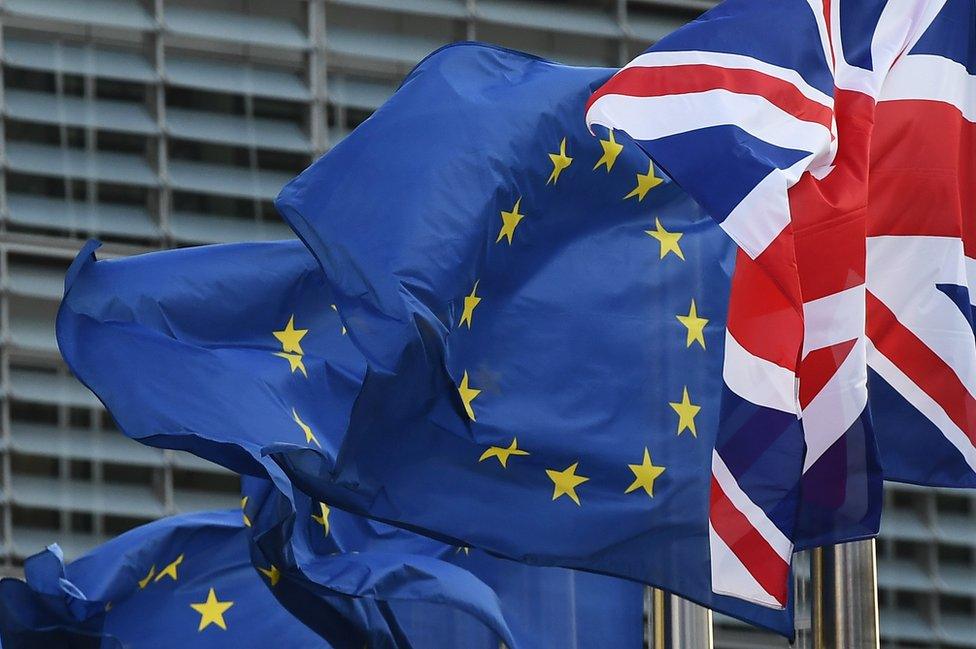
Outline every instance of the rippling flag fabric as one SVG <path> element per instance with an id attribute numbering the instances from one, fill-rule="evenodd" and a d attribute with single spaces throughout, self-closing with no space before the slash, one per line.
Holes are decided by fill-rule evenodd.
<path id="1" fill-rule="evenodd" d="M 725 3 L 651 47 L 595 92 L 588 105 L 587 122 L 624 129 L 693 196 L 756 262 L 770 269 L 769 252 L 792 248 L 800 279 L 805 331 L 798 379 L 806 448 L 796 540 L 802 548 L 871 535 L 877 530 L 882 475 L 870 413 L 876 417 L 885 477 L 932 484 L 972 485 L 972 470 L 960 459 L 972 454 L 972 438 L 959 433 L 973 418 L 965 413 L 974 390 L 963 386 L 976 362 L 962 262 L 961 242 L 886 235 L 934 235 L 945 226 L 959 237 L 958 178 L 968 175 L 971 156 L 955 128 L 964 122 L 955 111 L 945 139 L 921 130 L 910 143 L 903 138 L 910 124 L 932 123 L 926 117 L 933 106 L 885 108 L 885 94 L 903 92 L 922 100 L 934 91 L 962 99 L 965 73 L 949 59 L 968 56 L 973 3 L 919 0 L 908 2 L 845 0 L 830 2 L 733 0 Z M 779 455 L 762 435 L 740 438 L 721 432 L 713 472 L 729 454 L 749 453 L 759 467 L 779 464 Z M 745 544 L 727 558 L 749 572 L 761 568 Z M 778 336 L 776 332 L 748 346 L 750 353 L 764 357 Z M 755 486 L 734 471 L 732 476 L 750 498 L 764 508 Z M 869 400 L 868 363 L 893 381 L 889 385 L 872 372 Z M 939 451 L 921 459 L 916 450 L 923 444 Z M 920 411 L 937 422 L 943 432 L 921 422 Z M 909 193 L 924 209 L 905 211 Z M 939 295 L 938 279 L 957 286 Z M 703 166 L 723 171 L 717 177 L 701 173 Z M 713 524 L 726 515 L 712 509 Z"/>
<path id="2" fill-rule="evenodd" d="M 254 539 L 252 560 L 286 608 L 325 638 L 342 637 L 354 649 L 362 647 L 362 638 L 322 612 L 323 604 L 355 598 L 370 616 L 351 628 L 389 628 L 385 645 L 372 638 L 369 646 L 432 647 L 497 647 L 500 638 L 515 649 L 601 648 L 600 638 L 624 649 L 641 645 L 642 597 L 639 585 L 594 575 L 577 576 L 566 570 L 532 568 L 446 544 L 351 515 L 296 492 L 262 451 L 266 445 L 287 443 L 336 453 L 365 367 L 338 318 L 319 266 L 299 241 L 203 247 L 97 262 L 90 243 L 69 271 L 58 326 L 60 350 L 76 375 L 102 399 L 127 435 L 152 446 L 184 449 L 247 474 L 242 502 L 243 518 Z M 547 596 L 528 603 L 515 592 L 521 588 Z"/>
<path id="3" fill-rule="evenodd" d="M 121 535 L 65 566 L 60 549 L 55 544 L 25 562 L 25 581 L 11 578 L 0 580 L 0 639 L 5 649 L 46 649 L 52 647 L 130 648 L 194 648 L 291 646 L 329 649 L 329 645 L 279 605 L 250 560 L 248 534 L 238 511 L 220 511 L 178 516 L 151 523 Z M 323 605 L 322 616 L 330 614 Z"/>
<path id="4" fill-rule="evenodd" d="M 613 71 L 557 65 L 521 53 L 465 43 L 437 51 L 414 69 L 394 96 L 349 137 L 284 188 L 276 206 L 321 262 L 348 335 L 365 357 L 368 368 L 338 455 L 331 457 L 317 449 L 277 449 L 273 454 L 302 490 L 349 510 L 529 563 L 580 568 L 652 583 L 708 606 L 790 633 L 787 605 L 792 530 L 803 450 L 792 373 L 764 359 L 745 357 L 742 342 L 788 328 L 775 350 L 785 367 L 800 355 L 799 300 L 786 295 L 763 270 L 736 251 L 721 229 L 625 136 L 603 130 L 592 138 L 582 121 L 586 99 Z M 761 426 L 781 458 L 771 474 L 752 473 L 747 453 L 728 463 L 765 487 L 763 509 L 750 503 L 727 473 L 717 475 L 716 506 L 736 512 L 717 537 L 708 530 L 711 457 L 720 420 L 744 431 Z M 739 575 L 709 561 L 709 543 L 739 544 L 763 529 L 766 543 L 754 553 L 763 566 L 747 592 L 724 587 Z M 731 362 L 736 381 L 768 388 L 758 405 L 725 393 L 722 366 Z M 731 311 L 738 314 L 740 339 L 725 334 Z"/>
<path id="5" fill-rule="evenodd" d="M 147 445 L 187 450 L 239 472 L 277 481 L 282 495 L 295 501 L 297 497 L 276 465 L 261 455 L 264 444 L 288 443 L 333 449 L 343 433 L 344 421 L 364 370 L 361 358 L 342 333 L 319 268 L 299 241 L 213 246 L 95 262 L 96 241 L 87 244 L 69 269 L 57 329 L 60 351 L 76 376 L 98 396 L 127 435 Z M 371 644 L 387 647 L 410 647 L 388 610 L 387 600 L 414 577 L 423 581 L 419 594 L 462 608 L 496 633 L 496 639 L 514 645 L 493 593 L 480 580 L 453 565 L 390 548 L 383 554 L 345 556 L 347 569 L 374 575 L 372 581 L 328 583 L 331 593 L 374 600 L 365 607 L 366 618 L 351 626 L 339 646 L 360 649 L 367 633 Z M 275 565 L 282 574 L 304 580 L 302 560 L 313 557 L 299 545 L 280 550 L 289 561 Z M 332 617 L 297 613 L 327 639 L 337 637 Z M 295 329 L 296 312 L 300 324 L 314 328 L 318 335 L 303 339 L 309 329 Z"/>
<path id="6" fill-rule="evenodd" d="M 289 499 L 270 481 L 245 476 L 243 510 L 253 534 L 256 566 L 274 566 L 276 596 L 303 621 L 314 627 L 319 614 L 317 599 L 338 589 L 366 591 L 381 591 L 389 611 L 414 647 L 426 649 L 498 649 L 499 637 L 462 606 L 445 606 L 439 593 L 445 580 L 426 579 L 430 564 L 451 563 L 459 572 L 468 571 L 483 582 L 485 592 L 496 596 L 512 636 L 508 645 L 520 649 L 597 649 L 608 646 L 637 649 L 643 646 L 643 588 L 637 583 L 560 568 L 538 568 L 494 557 L 474 548 L 456 547 L 342 511 L 300 495 Z M 410 578 L 391 579 L 400 570 L 410 570 Z M 391 563 L 393 569 L 382 572 L 376 568 Z M 277 568 L 297 564 L 301 569 Z M 402 560 L 405 554 L 412 557 L 407 564 Z M 393 589 L 386 584 L 399 581 Z"/>
<path id="7" fill-rule="evenodd" d="M 871 149 L 867 252 L 867 323 L 870 397 L 885 475 L 888 479 L 926 485 L 976 488 L 976 340 L 973 335 L 973 305 L 976 300 L 976 227 L 972 189 L 976 186 L 976 67 L 976 49 L 973 44 L 976 9 L 972 0 L 948 0 L 893 66 L 878 97 Z"/>

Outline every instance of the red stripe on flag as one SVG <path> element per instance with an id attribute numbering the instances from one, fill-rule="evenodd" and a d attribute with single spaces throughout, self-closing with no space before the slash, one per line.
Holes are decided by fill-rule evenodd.
<path id="1" fill-rule="evenodd" d="M 967 120 L 956 107 L 942 102 L 923 100 L 881 101 L 877 106 L 876 123 L 872 144 L 868 236 L 907 235 L 963 237 L 968 255 L 976 257 L 976 220 L 971 217 L 976 211 L 976 183 L 970 182 L 976 175 L 976 124 Z"/>
<path id="2" fill-rule="evenodd" d="M 711 482 L 710 521 L 714 530 L 742 563 L 746 569 L 767 593 L 775 599 L 781 606 L 786 606 L 788 586 L 789 564 L 779 556 L 764 537 L 754 528 L 745 515 L 740 512 L 731 501 L 713 476 Z"/>
<path id="3" fill-rule="evenodd" d="M 896 319 L 894 313 L 879 299 L 868 291 L 867 296 L 867 331 L 869 337 L 877 349 L 903 372 L 908 378 L 937 403 L 976 447 L 976 401 L 951 367 L 912 332 Z"/>
<path id="4" fill-rule="evenodd" d="M 755 261 L 742 251 L 738 251 L 731 287 L 727 327 L 732 336 L 751 354 L 796 372 L 803 334 L 803 324 L 796 265 L 793 259 L 793 241 L 790 229 L 786 228 Z"/>
<path id="5" fill-rule="evenodd" d="M 856 92 L 837 90 L 835 94 L 838 134 L 841 144 L 834 161 L 834 170 L 820 180 L 807 173 L 788 191 L 803 300 L 809 302 L 864 283 L 866 256 L 865 238 L 867 213 L 869 172 L 867 161 L 871 138 L 871 123 L 876 105 L 870 97 Z"/>
<path id="6" fill-rule="evenodd" d="M 649 67 L 637 66 L 622 69 L 590 97 L 586 107 L 587 111 L 596 100 L 605 95 L 611 94 L 638 97 L 647 97 L 704 92 L 710 90 L 723 89 L 734 93 L 761 96 L 782 110 L 803 121 L 817 123 L 830 129 L 833 115 L 831 108 L 808 98 L 792 83 L 754 70 L 726 68 L 707 64 L 690 64 L 686 65 Z"/>
<path id="7" fill-rule="evenodd" d="M 800 373 L 799 397 L 801 408 L 805 408 L 820 392 L 834 376 L 841 365 L 846 359 L 855 345 L 856 340 L 851 340 L 811 351 L 801 362 Z"/>

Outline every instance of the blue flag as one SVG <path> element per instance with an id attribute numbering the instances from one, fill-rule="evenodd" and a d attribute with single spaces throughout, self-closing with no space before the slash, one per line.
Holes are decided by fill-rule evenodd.
<path id="1" fill-rule="evenodd" d="M 75 373 L 103 400 L 127 435 L 150 445 L 188 450 L 254 477 L 245 480 L 242 508 L 253 537 L 253 564 L 276 575 L 275 596 L 297 617 L 325 637 L 334 637 L 334 624 L 320 614 L 318 599 L 339 595 L 373 600 L 377 606 L 368 610 L 401 646 L 438 647 L 430 637 L 465 639 L 444 646 L 497 646 L 499 639 L 514 647 L 599 647 L 601 637 L 622 648 L 640 646 L 641 590 L 638 585 L 595 575 L 578 576 L 567 570 L 532 568 L 446 544 L 351 515 L 295 491 L 263 450 L 274 443 L 337 453 L 366 366 L 336 314 L 320 268 L 300 241 L 203 247 L 95 263 L 90 243 L 69 270 L 58 326 L 60 349 Z M 519 582 L 529 591 L 549 594 L 530 607 L 520 594 Z"/>
<path id="2" fill-rule="evenodd" d="M 563 66 L 498 48 L 463 43 L 433 53 L 410 74 L 396 94 L 354 133 L 281 190 L 276 206 L 321 262 L 347 332 L 369 365 L 336 460 L 316 449 L 272 448 L 277 460 L 302 490 L 358 513 L 530 563 L 574 567 L 643 581 L 787 634 L 792 633 L 788 580 L 804 449 L 792 371 L 766 358 L 754 358 L 740 342 L 791 321 L 799 305 L 766 299 L 778 290 L 733 244 L 710 217 L 624 136 L 601 129 L 591 136 L 582 121 L 586 99 L 613 71 Z M 758 440 L 781 461 L 757 466 L 744 439 Z M 799 334 L 775 350 L 788 364 L 800 356 Z M 740 328 L 733 337 L 728 331 L 730 304 L 737 309 Z M 727 446 L 714 455 L 719 426 L 728 426 Z"/>
<path id="3" fill-rule="evenodd" d="M 177 516 L 141 526 L 109 542 L 66 566 L 56 544 L 25 561 L 25 581 L 8 578 L 0 581 L 0 638 L 5 649 L 64 647 L 121 648 L 201 648 L 263 646 L 332 647 L 280 606 L 250 561 L 248 536 L 238 511 L 222 511 Z M 358 649 L 366 637 L 351 624 L 341 626 L 346 638 L 360 637 Z M 322 616 L 339 615 L 321 606 Z M 355 646 L 350 642 L 333 646 Z"/>

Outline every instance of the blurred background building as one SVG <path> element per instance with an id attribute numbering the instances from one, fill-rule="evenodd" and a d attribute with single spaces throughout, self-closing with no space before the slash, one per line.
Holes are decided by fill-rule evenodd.
<path id="1" fill-rule="evenodd" d="M 709 0 L 0 0 L 0 61 L 2 65 L 0 133 L 0 425 L 0 558 L 4 572 L 16 573 L 24 558 L 57 539 L 70 558 L 133 526 L 175 512 L 238 505 L 237 480 L 232 474 L 186 454 L 146 448 L 121 436 L 95 398 L 69 375 L 57 352 L 53 326 L 65 268 L 86 237 L 102 238 L 108 256 L 205 243 L 291 237 L 271 205 L 279 187 L 370 115 L 419 59 L 443 43 L 470 38 L 488 41 L 573 64 L 616 66 L 716 3 Z M 889 488 L 879 552 L 883 636 L 887 647 L 976 647 L 976 497 L 962 493 L 899 486 Z M 748 649 L 785 644 L 723 619 L 717 621 L 716 646 Z"/>

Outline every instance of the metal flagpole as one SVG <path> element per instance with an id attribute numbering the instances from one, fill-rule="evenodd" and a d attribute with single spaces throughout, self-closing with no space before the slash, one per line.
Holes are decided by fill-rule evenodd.
<path id="1" fill-rule="evenodd" d="M 708 609 L 676 596 L 670 594 L 667 598 L 670 626 L 670 644 L 669 649 L 713 649 L 713 639 L 712 612 Z"/>
<path id="2" fill-rule="evenodd" d="M 710 610 L 674 595 L 669 594 L 657 589 L 650 589 L 648 632 L 649 645 L 651 649 L 713 649 L 712 614 Z"/>
<path id="3" fill-rule="evenodd" d="M 819 559 L 815 558 L 813 566 L 820 569 L 814 573 L 814 590 L 813 649 L 880 649 L 878 609 L 877 571 L 874 539 L 867 540 L 830 546 L 819 549 Z"/>
<path id="4" fill-rule="evenodd" d="M 796 563 L 795 602 L 797 633 L 794 649 L 880 649 L 875 541 L 874 539 L 813 549 L 799 554 Z M 713 645 L 711 611 L 657 589 L 648 588 L 645 592 L 648 619 L 646 635 L 648 649 L 711 649 Z"/>
<path id="5" fill-rule="evenodd" d="M 647 629 L 646 636 L 648 649 L 666 649 L 665 641 L 666 633 L 666 622 L 664 612 L 664 601 L 667 594 L 656 588 L 647 587 L 645 591 L 645 606 L 648 613 Z"/>
<path id="6" fill-rule="evenodd" d="M 811 550 L 797 553 L 794 558 L 793 566 L 794 572 L 794 613 L 796 638 L 793 645 L 793 649 L 814 649 L 813 628 L 814 607 L 816 600 L 814 593 L 814 573 L 819 570 L 814 564 L 819 558 L 819 550 Z"/>

